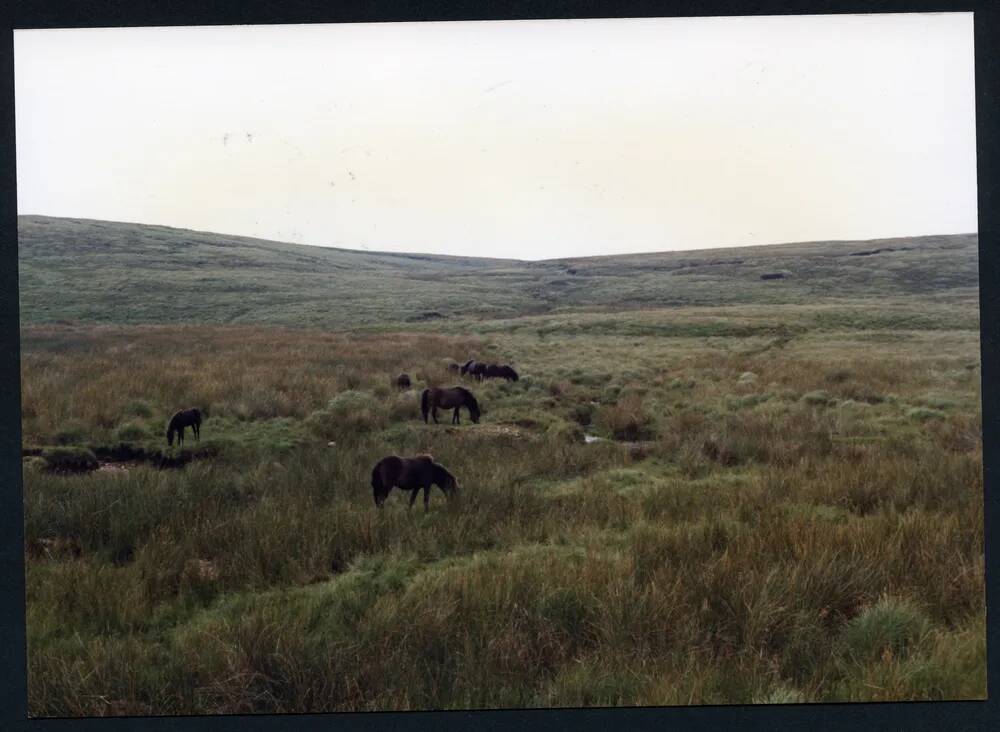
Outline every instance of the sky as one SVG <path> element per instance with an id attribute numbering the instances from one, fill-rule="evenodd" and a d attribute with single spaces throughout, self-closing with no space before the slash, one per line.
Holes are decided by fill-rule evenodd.
<path id="1" fill-rule="evenodd" d="M 14 31 L 18 212 L 145 223 L 343 248 L 509 257 L 531 259 L 812 241 L 973 232 L 977 231 L 973 31 L 972 13 L 812 16 L 26 30 Z"/>

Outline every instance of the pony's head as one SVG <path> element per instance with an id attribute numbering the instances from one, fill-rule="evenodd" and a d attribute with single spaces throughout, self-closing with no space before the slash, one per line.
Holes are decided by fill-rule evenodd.
<path id="1" fill-rule="evenodd" d="M 473 423 L 478 423 L 480 419 L 480 408 L 477 401 L 471 392 L 466 391 L 466 404 L 469 410 L 470 416 Z"/>
<path id="2" fill-rule="evenodd" d="M 172 423 L 167 427 L 166 435 L 168 442 L 168 446 L 172 446 L 174 438 L 175 429 Z"/>
<path id="3" fill-rule="evenodd" d="M 373 485 L 373 496 L 376 507 L 381 507 L 389 493 L 389 489 L 380 483 Z"/>
<path id="4" fill-rule="evenodd" d="M 449 497 L 457 497 L 459 490 L 459 485 L 457 480 L 452 474 L 439 464 L 435 463 L 433 466 L 434 474 L 434 481 Z"/>
<path id="5" fill-rule="evenodd" d="M 505 366 L 504 369 L 507 376 L 515 382 L 519 380 L 519 377 L 517 373 L 513 368 L 509 366 Z"/>

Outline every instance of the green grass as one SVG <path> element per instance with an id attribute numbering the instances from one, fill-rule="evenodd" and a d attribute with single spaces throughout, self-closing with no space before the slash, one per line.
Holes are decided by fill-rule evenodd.
<path id="1" fill-rule="evenodd" d="M 317 250 L 151 228 L 24 218 L 29 280 L 22 337 L 23 433 L 34 454 L 24 458 L 29 706 L 32 716 L 56 716 L 965 699 L 986 697 L 981 415 L 974 256 L 965 238 L 927 238 L 895 257 L 891 277 L 877 255 L 839 259 L 831 245 L 575 261 L 559 279 L 590 278 L 590 286 L 560 285 L 561 301 L 547 297 L 545 284 L 564 263 L 481 262 Z M 369 476 L 376 460 L 390 454 L 430 453 L 460 479 L 462 497 L 450 503 L 437 491 L 427 513 L 394 491 L 382 511 L 373 506 Z M 459 381 L 445 367 L 472 357 L 514 363 L 520 382 L 466 382 L 482 405 L 481 423 L 425 425 L 418 414 L 419 389 Z M 118 280 L 136 324 L 110 324 L 112 298 L 96 292 L 56 294 L 71 263 L 80 274 Z M 153 456 L 120 469 L 67 474 L 47 470 L 56 457 L 121 450 L 121 444 Z M 172 412 L 196 404 L 206 413 L 200 442 L 167 448 L 163 432 Z M 749 304 L 708 306 L 709 284 L 759 268 L 796 275 L 775 283 L 749 277 L 728 296 Z M 134 295 L 153 275 L 193 286 L 179 303 Z M 143 269 L 128 274 L 113 262 L 131 246 Z M 156 469 L 157 459 L 197 456 L 179 469 Z M 404 323 L 422 308 L 446 313 L 445 319 Z M 232 318 L 236 295 L 262 307 Z M 405 370 L 415 387 L 400 393 L 391 380 Z M 755 287 L 785 287 L 780 304 Z M 374 327 L 331 330 L 348 317 Z M 363 299 L 376 272 L 388 279 Z M 260 318 L 257 325 L 199 323 Z M 475 289 L 481 295 L 465 310 L 461 298 Z M 212 278 L 213 290 L 196 287 L 195 277 Z M 441 287 L 442 267 L 458 287 Z"/>

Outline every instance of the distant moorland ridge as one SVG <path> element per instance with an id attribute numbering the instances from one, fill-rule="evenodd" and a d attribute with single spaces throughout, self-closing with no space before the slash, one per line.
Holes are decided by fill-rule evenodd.
<path id="1" fill-rule="evenodd" d="M 627 310 L 684 306 L 815 303 L 825 300 L 974 295 L 978 284 L 978 235 L 944 235 L 848 242 L 834 241 L 705 250 L 560 259 L 534 262 L 486 258 L 373 252 L 302 245 L 148 225 L 38 216 L 20 216 L 18 232 L 21 322 L 34 323 L 65 320 L 98 323 L 248 323 L 335 328 L 393 323 L 491 319 L 576 310 Z"/>

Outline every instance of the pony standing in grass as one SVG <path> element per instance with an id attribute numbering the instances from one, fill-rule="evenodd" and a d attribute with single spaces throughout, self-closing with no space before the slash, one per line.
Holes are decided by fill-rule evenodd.
<path id="1" fill-rule="evenodd" d="M 445 409 L 454 408 L 452 424 L 460 424 L 460 410 L 463 406 L 468 409 L 470 417 L 474 423 L 479 423 L 480 408 L 473 394 L 468 390 L 462 387 L 443 388 L 427 388 L 421 394 L 421 409 L 424 421 L 428 423 L 428 412 L 432 416 L 435 424 L 439 423 L 437 417 L 437 408 Z"/>
<path id="2" fill-rule="evenodd" d="M 169 422 L 167 429 L 167 435 L 168 445 L 173 446 L 175 432 L 178 438 L 178 444 L 182 445 L 184 441 L 184 429 L 189 426 L 191 427 L 196 440 L 200 440 L 200 428 L 202 417 L 200 410 L 196 408 L 190 408 L 179 411 L 173 415 Z"/>
<path id="3" fill-rule="evenodd" d="M 462 366 L 460 370 L 461 375 L 468 375 L 478 380 L 482 380 L 484 377 L 487 364 L 472 360 Z"/>
<path id="4" fill-rule="evenodd" d="M 484 378 L 503 378 L 509 381 L 518 381 L 519 377 L 516 371 L 508 365 L 490 365 L 485 367 Z"/>
<path id="5" fill-rule="evenodd" d="M 392 455 L 384 458 L 375 465 L 372 472 L 373 495 L 376 506 L 380 508 L 393 488 L 411 491 L 409 509 L 413 505 L 420 490 L 424 491 L 424 507 L 427 512 L 429 505 L 429 496 L 432 485 L 436 485 L 450 498 L 458 494 L 458 483 L 454 476 L 440 464 L 436 463 L 430 455 L 420 455 L 409 459 Z"/>

